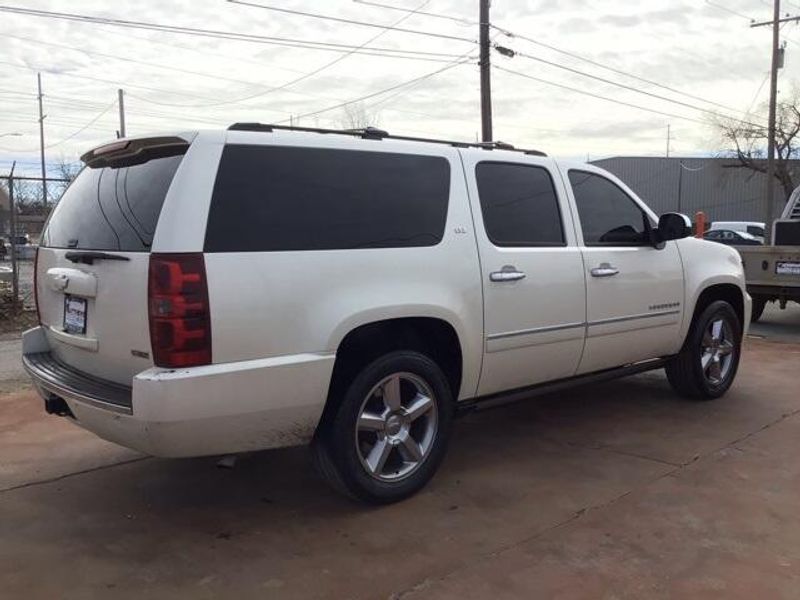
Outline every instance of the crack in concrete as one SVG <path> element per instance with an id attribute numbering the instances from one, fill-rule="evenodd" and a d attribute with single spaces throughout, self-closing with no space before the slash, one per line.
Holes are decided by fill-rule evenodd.
<path id="1" fill-rule="evenodd" d="M 788 419 L 800 414 L 800 408 L 782 415 L 777 419 L 722 446 L 705 454 L 696 456 L 680 464 L 671 463 L 643 456 L 638 457 L 676 467 L 669 471 L 604 502 L 582 508 L 572 514 L 564 520 L 538 531 L 527 537 L 489 552 L 464 561 L 461 565 L 435 577 L 428 577 L 410 587 L 390 595 L 388 600 L 401 600 L 418 591 L 426 590 L 436 583 L 445 581 L 455 575 L 467 569 L 473 564 L 497 558 L 511 551 L 561 528 L 565 527 L 582 518 L 589 513 L 608 508 L 634 493 L 639 492 L 668 477 L 675 477 L 688 466 L 700 460 L 711 457 L 728 448 L 736 448 L 737 445 L 753 436 L 763 432 Z M 589 449 L 606 450 L 601 444 L 595 447 L 559 442 L 550 439 L 556 444 L 569 445 Z M 615 453 L 626 454 L 612 449 Z"/>
<path id="2" fill-rule="evenodd" d="M 51 483 L 86 474 L 119 466 L 125 465 L 150 459 L 149 455 L 112 463 L 73 472 L 46 479 L 28 482 L 14 486 L 0 489 L 1 494 L 27 488 Z"/>
<path id="3" fill-rule="evenodd" d="M 561 441 L 545 437 L 544 439 L 553 443 L 569 447 L 590 450 L 600 450 L 620 455 L 651 461 L 656 463 L 674 467 L 681 466 L 682 463 L 677 463 L 646 455 L 619 449 L 609 445 L 600 443 L 590 444 L 582 444 L 577 442 L 567 441 Z"/>

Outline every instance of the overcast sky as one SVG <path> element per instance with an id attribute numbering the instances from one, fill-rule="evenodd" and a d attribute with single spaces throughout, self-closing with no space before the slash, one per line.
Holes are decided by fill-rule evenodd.
<path id="1" fill-rule="evenodd" d="M 366 96 L 448 67 L 457 57 L 477 55 L 475 43 L 337 23 L 228 3 L 224 0 L 143 0 L 115 3 L 99 0 L 6 0 L 12 6 L 357 46 L 376 38 L 366 46 L 427 52 L 428 61 L 343 53 L 189 36 L 0 13 L 0 135 L 18 131 L 22 136 L 0 136 L 0 172 L 6 172 L 11 158 L 19 159 L 25 173 L 35 174 L 38 155 L 36 71 L 43 76 L 47 161 L 72 160 L 92 146 L 114 138 L 118 125 L 116 89 L 125 88 L 128 134 L 224 126 L 236 121 L 277 122 Z M 493 0 L 492 23 L 510 31 L 686 93 L 682 95 L 611 72 L 527 41 L 494 31 L 496 44 L 695 106 L 733 116 L 761 120 L 768 91 L 770 28 L 750 29 L 748 19 L 769 20 L 772 3 L 764 0 L 700 0 Z M 495 69 L 493 75 L 495 138 L 561 156 L 663 155 L 668 123 L 672 127 L 674 155 L 714 153 L 716 138 L 706 123 L 709 113 L 619 88 L 522 56 L 506 58 L 494 52 L 494 65 L 617 100 L 674 115 L 666 116 L 584 95 Z M 474 60 L 361 103 L 381 127 L 395 133 L 474 140 L 480 128 L 478 70 Z M 251 0 L 258 3 L 389 25 L 408 17 L 396 26 L 476 40 L 477 0 L 377 0 L 387 4 L 464 18 L 464 23 L 363 5 L 349 0 Z M 780 88 L 788 88 L 800 69 L 800 32 L 794 24 L 783 28 L 787 45 L 786 67 L 781 73 Z M 341 108 L 302 118 L 301 125 L 338 126 L 343 117 Z M 341 61 L 302 81 L 279 90 L 281 86 L 344 55 Z M 800 0 L 788 5 L 784 0 L 785 12 L 800 13 Z"/>

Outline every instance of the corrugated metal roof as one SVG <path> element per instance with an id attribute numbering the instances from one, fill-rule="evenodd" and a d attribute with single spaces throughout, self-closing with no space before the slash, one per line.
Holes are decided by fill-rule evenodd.
<path id="1" fill-rule="evenodd" d="M 765 183 L 763 174 L 735 166 L 736 160 L 723 158 L 638 157 L 615 157 L 591 162 L 596 165 L 609 171 L 624 181 L 658 214 L 673 211 L 690 215 L 703 210 L 710 221 L 718 220 L 741 221 L 763 221 Z M 780 185 L 776 183 L 776 218 L 780 215 L 785 204 Z M 800 175 L 800 161 L 791 161 L 793 171 Z"/>

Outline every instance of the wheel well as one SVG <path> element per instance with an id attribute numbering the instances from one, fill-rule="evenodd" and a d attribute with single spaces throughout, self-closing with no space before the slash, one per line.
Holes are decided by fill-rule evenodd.
<path id="1" fill-rule="evenodd" d="M 453 397 L 458 398 L 462 375 L 462 350 L 457 334 L 450 324 L 439 318 L 411 317 L 385 320 L 363 325 L 349 332 L 341 342 L 337 350 L 329 394 L 323 418 L 323 423 L 332 405 L 331 398 L 337 398 L 347 385 L 363 367 L 386 353 L 399 350 L 414 350 L 426 355 L 430 358 L 441 368 L 449 383 Z"/>
<path id="2" fill-rule="evenodd" d="M 738 317 L 740 322 L 743 326 L 745 319 L 743 294 L 740 288 L 733 284 L 716 284 L 705 289 L 700 295 L 696 303 L 693 316 L 693 320 L 707 307 L 713 302 L 719 300 L 723 300 L 731 304 Z"/>

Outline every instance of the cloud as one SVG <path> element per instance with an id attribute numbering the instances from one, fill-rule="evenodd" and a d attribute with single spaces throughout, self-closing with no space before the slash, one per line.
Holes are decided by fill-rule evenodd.
<path id="1" fill-rule="evenodd" d="M 47 143 L 57 143 L 90 122 L 116 98 L 117 88 L 125 88 L 128 129 L 133 134 L 200 127 L 224 127 L 236 120 L 272 121 L 321 110 L 434 72 L 446 63 L 398 59 L 224 40 L 2 14 L 6 32 L 32 41 L 5 38 L 0 55 L 0 133 L 19 130 L 26 136 L 1 139 L 2 149 L 28 161 L 37 155 L 36 70 L 44 74 Z M 741 116 L 755 99 L 770 61 L 767 36 L 748 27 L 747 16 L 768 18 L 768 10 L 749 0 L 731 0 L 724 5 L 744 18 L 693 0 L 648 0 L 645 7 L 621 0 L 556 2 L 552 0 L 505 0 L 492 4 L 492 21 L 521 35 L 725 106 L 729 109 L 667 91 L 570 57 L 524 39 L 493 31 L 496 43 L 694 105 Z M 674 151 L 698 154 L 713 149 L 705 125 L 647 112 L 561 89 L 495 70 L 493 74 L 495 128 L 498 136 L 520 146 L 531 146 L 564 155 L 653 153 L 660 151 L 667 122 L 679 133 Z M 141 0 L 135 3 L 109 3 L 102 0 L 85 0 L 78 5 L 61 0 L 38 0 L 37 8 L 340 44 L 362 45 L 381 30 L 318 20 L 219 2 Z M 408 87 L 364 101 L 381 114 L 381 125 L 392 131 L 471 140 L 480 128 L 478 69 L 475 63 L 451 69 Z M 519 56 L 509 60 L 495 54 L 492 58 L 498 65 L 621 101 L 704 120 L 702 112 L 582 77 Z M 386 24 L 394 23 L 404 14 L 342 0 L 321 3 L 310 0 L 282 0 L 281 6 Z M 471 43 L 385 31 L 371 46 L 459 55 L 478 51 Z M 47 153 L 72 157 L 113 137 L 118 126 L 116 111 L 111 109 L 83 132 Z M 403 21 L 404 27 L 475 39 L 477 27 L 416 14 Z M 426 9 L 475 22 L 478 7 L 455 0 L 435 0 Z M 800 71 L 791 44 L 781 77 L 785 87 Z M 307 119 L 307 124 L 334 125 L 342 113 L 335 109 Z M 283 90 L 271 91 L 338 58 L 338 63 Z M 72 48 L 48 46 L 44 41 Z"/>

